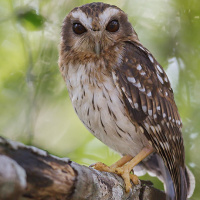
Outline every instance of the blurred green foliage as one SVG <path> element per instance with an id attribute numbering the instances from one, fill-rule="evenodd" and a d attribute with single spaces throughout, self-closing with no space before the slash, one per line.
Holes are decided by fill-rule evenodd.
<path id="1" fill-rule="evenodd" d="M 45 0 L 0 0 L 0 11 L 1 15 L 0 22 L 0 135 L 11 139 L 16 140 L 39 147 L 59 156 L 68 157 L 77 162 L 88 165 L 97 161 L 101 161 L 107 164 L 111 164 L 117 160 L 119 156 L 92 136 L 81 123 L 75 114 L 67 94 L 67 90 L 58 69 L 58 49 L 60 37 L 60 29 L 65 15 L 73 8 L 93 1 L 79 0 L 75 1 L 71 0 L 61 0 L 57 1 Z M 200 75 L 200 1 L 196 0 L 153 0 L 149 1 L 127 0 L 122 1 L 106 0 L 103 2 L 117 5 L 127 13 L 142 43 L 150 50 L 165 69 L 171 81 L 174 91 L 177 104 L 184 124 L 183 135 L 185 141 L 186 155 L 186 161 L 196 177 L 196 188 L 195 193 L 192 199 L 199 200 L 200 194 L 200 179 L 200 159 L 198 154 L 200 151 Z M 145 176 L 144 179 L 151 179 L 157 187 L 162 188 L 161 184 L 155 179 Z"/>
<path id="2" fill-rule="evenodd" d="M 15 17 L 16 17 L 18 22 L 20 22 L 23 27 L 28 28 L 31 30 L 34 30 L 43 28 L 44 22 L 45 20 L 43 16 L 39 14 L 37 14 L 35 9 L 27 7 L 28 8 L 24 7 L 20 7 L 20 8 L 15 10 Z"/>

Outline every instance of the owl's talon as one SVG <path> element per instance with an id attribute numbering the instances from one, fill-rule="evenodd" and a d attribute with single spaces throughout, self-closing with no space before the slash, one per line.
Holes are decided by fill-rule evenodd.
<path id="1" fill-rule="evenodd" d="M 93 168 L 96 163 L 92 163 L 94 164 L 89 165 L 89 167 Z"/>

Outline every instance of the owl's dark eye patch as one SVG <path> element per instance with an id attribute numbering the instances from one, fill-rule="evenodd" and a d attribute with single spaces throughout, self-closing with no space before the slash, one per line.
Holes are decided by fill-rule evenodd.
<path id="1" fill-rule="evenodd" d="M 119 24 L 118 20 L 113 20 L 109 22 L 106 28 L 107 31 L 111 32 L 115 32 L 119 30 Z"/>
<path id="2" fill-rule="evenodd" d="M 80 23 L 74 23 L 73 25 L 73 29 L 74 33 L 78 34 L 78 35 L 82 34 L 87 31 L 85 27 Z"/>

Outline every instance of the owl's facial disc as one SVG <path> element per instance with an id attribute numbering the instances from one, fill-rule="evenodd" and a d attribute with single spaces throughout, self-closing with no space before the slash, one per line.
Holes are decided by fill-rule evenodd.
<path id="1" fill-rule="evenodd" d="M 77 48 L 82 51 L 90 51 L 90 50 L 96 54 L 98 56 L 100 55 L 102 51 L 112 43 L 112 39 L 111 35 L 116 34 L 114 33 L 119 31 L 120 25 L 118 19 L 117 19 L 120 11 L 117 8 L 110 8 L 110 7 L 99 13 L 94 13 L 90 15 L 86 13 L 79 9 L 74 11 L 71 13 L 72 19 L 72 28 L 74 33 L 75 33 Z"/>

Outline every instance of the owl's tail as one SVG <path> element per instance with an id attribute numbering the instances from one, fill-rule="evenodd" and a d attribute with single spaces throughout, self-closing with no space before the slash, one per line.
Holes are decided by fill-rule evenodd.
<path id="1" fill-rule="evenodd" d="M 195 178 L 193 174 L 186 165 L 185 175 L 186 175 L 188 189 L 187 193 L 187 197 L 190 198 L 193 194 L 195 187 Z"/>
<path id="2" fill-rule="evenodd" d="M 175 192 L 173 182 L 169 172 L 167 168 L 166 168 L 162 159 L 157 153 L 154 153 L 145 160 L 144 160 L 134 168 L 134 171 L 136 175 L 141 176 L 145 174 L 146 172 L 151 176 L 155 176 L 159 178 L 164 184 L 165 191 L 167 195 L 167 200 L 174 200 L 175 198 Z M 195 185 L 195 180 L 194 176 L 187 166 L 185 169 L 186 170 L 180 169 L 181 176 L 183 180 L 180 180 L 187 183 L 182 185 L 184 188 L 180 189 L 184 192 L 187 192 L 187 196 L 189 199 L 192 195 L 194 191 Z M 187 187 L 187 191 L 185 191 L 185 187 Z"/>

